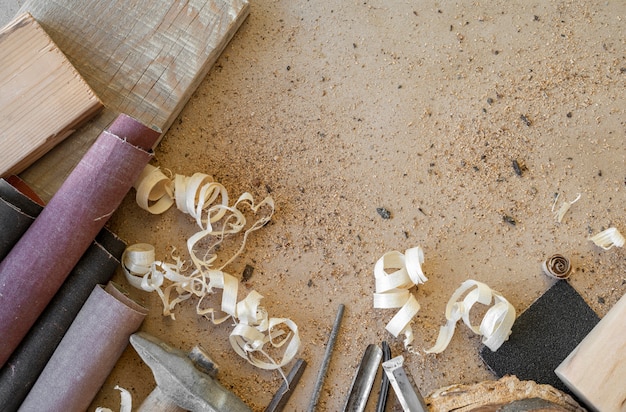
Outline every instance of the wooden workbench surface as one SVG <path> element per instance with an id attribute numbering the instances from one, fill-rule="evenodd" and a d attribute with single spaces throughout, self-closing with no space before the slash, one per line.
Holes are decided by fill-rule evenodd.
<path id="1" fill-rule="evenodd" d="M 444 386 L 495 379 L 479 358 L 480 338 L 460 323 L 448 349 L 440 355 L 410 354 L 383 328 L 396 311 L 372 309 L 373 265 L 385 252 L 421 246 L 425 254 L 424 271 L 430 280 L 413 292 L 422 307 L 413 324 L 416 350 L 432 347 L 450 295 L 468 277 L 481 281 L 505 295 L 520 313 L 554 282 L 541 273 L 541 262 L 554 252 L 568 256 L 576 270 L 570 282 L 601 317 L 626 293 L 626 256 L 623 249 L 600 250 L 587 237 L 613 225 L 626 234 L 626 146 L 624 142 L 626 63 L 626 6 L 623 2 L 515 1 L 474 2 L 326 1 L 256 1 L 250 3 L 250 14 L 158 146 L 154 164 L 180 174 L 208 173 L 224 184 L 234 198 L 247 190 L 259 198 L 270 194 L 277 204 L 272 223 L 251 235 L 244 253 L 225 270 L 239 278 L 247 264 L 255 267 L 252 277 L 240 286 L 240 298 L 253 289 L 264 295 L 263 304 L 273 316 L 292 318 L 300 327 L 303 357 L 309 364 L 287 410 L 302 411 L 307 407 L 338 305 L 347 305 L 344 319 L 321 398 L 322 410 L 335 411 L 343 406 L 353 374 L 367 344 L 389 340 L 394 354 L 404 354 L 416 384 L 424 394 Z M 174 320 L 162 317 L 159 297 L 128 287 L 131 296 L 152 309 L 142 328 L 185 350 L 201 342 L 221 366 L 220 381 L 260 412 L 282 381 L 279 373 L 256 370 L 236 355 L 228 344 L 229 322 L 216 326 L 195 315 L 195 301 L 181 304 Z M 154 243 L 158 259 L 166 259 L 172 246 L 184 251 L 186 239 L 195 231 L 194 222 L 175 209 L 154 217 L 137 208 L 131 192 L 108 225 L 129 243 Z M 117 384 L 130 390 L 137 405 L 153 388 L 152 374 L 129 347 L 93 404 L 118 409 L 119 393 L 112 388 Z M 582 195 L 559 224 L 551 211 L 557 193 L 558 205 Z M 376 208 L 387 208 L 391 218 L 383 219 Z M 123 285 L 126 281 L 120 271 L 114 279 Z M 519 176 L 512 163 L 520 165 Z"/>

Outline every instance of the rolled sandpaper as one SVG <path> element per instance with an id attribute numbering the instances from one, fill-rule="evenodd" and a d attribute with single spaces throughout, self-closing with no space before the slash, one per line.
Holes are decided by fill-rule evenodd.
<path id="1" fill-rule="evenodd" d="M 86 410 L 112 370 L 128 343 L 130 335 L 138 329 L 148 311 L 126 296 L 110 282 L 105 288 L 99 285 L 95 287 L 22 405 L 18 411 L 60 411 L 69 412 Z"/>
<path id="2" fill-rule="evenodd" d="M 125 243 L 104 227 L 77 264 L 59 290 L 0 371 L 0 410 L 7 412 L 17 411 L 43 370 L 83 305 L 97 284 L 108 282 L 114 273 L 125 247 Z"/>
<path id="3" fill-rule="evenodd" d="M 2 260 L 10 251 L 15 244 L 26 231 L 41 211 L 42 207 L 5 179 L 0 179 L 0 260 Z"/>
<path id="4" fill-rule="evenodd" d="M 118 206 L 151 157 L 151 148 L 161 134 L 125 115 L 120 115 L 98 138 L 41 213 L 0 264 L 0 334 L 2 341 L 0 348 L 0 366 L 4 365 L 6 361 L 57 291 L 72 269 Z"/>

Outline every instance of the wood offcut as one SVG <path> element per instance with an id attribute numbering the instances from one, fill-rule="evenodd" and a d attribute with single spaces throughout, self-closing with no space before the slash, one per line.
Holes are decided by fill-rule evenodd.
<path id="1" fill-rule="evenodd" d="M 558 377 L 581 399 L 594 410 L 606 412 L 623 412 L 626 408 L 626 343 L 626 327 L 623 320 L 626 316 L 626 296 L 623 296 L 586 337 L 555 370 Z"/>
<path id="2" fill-rule="evenodd" d="M 22 171 L 64 139 L 101 109 L 102 105 L 99 99 L 48 35 L 29 13 L 22 13 L 0 30 L 0 154 L 0 177 L 16 174 Z"/>

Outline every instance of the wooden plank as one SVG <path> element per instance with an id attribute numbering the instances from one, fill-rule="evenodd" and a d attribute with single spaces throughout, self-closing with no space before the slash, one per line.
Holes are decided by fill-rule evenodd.
<path id="1" fill-rule="evenodd" d="M 626 412 L 626 296 L 625 294 L 586 337 L 554 371 L 564 383 L 582 400 L 591 408 L 598 411 L 607 412 Z"/>
<path id="2" fill-rule="evenodd" d="M 102 108 L 101 102 L 68 60 L 42 28 L 28 12 L 18 16 L 0 30 L 0 154 L 0 177 L 19 173 L 72 133 Z"/>
<path id="3" fill-rule="evenodd" d="M 247 0 L 189 0 L 185 1 L 147 0 L 106 1 L 88 0 L 77 2 L 70 0 L 29 0 L 21 8 L 32 13 L 102 100 L 106 107 L 101 116 L 21 175 L 44 199 L 49 199 L 96 137 L 118 113 L 125 113 L 150 126 L 166 131 L 170 126 L 248 14 L 249 6 Z"/>

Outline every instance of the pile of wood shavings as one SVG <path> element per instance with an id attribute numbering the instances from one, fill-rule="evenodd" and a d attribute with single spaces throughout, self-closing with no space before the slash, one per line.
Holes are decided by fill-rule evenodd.
<path id="1" fill-rule="evenodd" d="M 190 177 L 179 175 L 170 180 L 157 168 L 148 165 L 135 184 L 137 191 L 137 202 L 144 210 L 156 214 L 164 213 L 174 203 L 180 211 L 193 217 L 200 229 L 187 240 L 187 248 L 192 264 L 190 268 L 179 256 L 173 256 L 174 263 L 156 261 L 154 246 L 146 244 L 137 244 L 129 246 L 122 257 L 122 266 L 128 282 L 133 286 L 147 292 L 157 292 L 163 304 L 163 315 L 174 317 L 173 311 L 178 304 L 193 297 L 197 297 L 196 314 L 210 318 L 215 325 L 231 319 L 236 323 L 229 338 L 232 348 L 251 364 L 262 369 L 279 370 L 293 360 L 300 346 L 299 332 L 296 324 L 289 319 L 269 317 L 267 311 L 259 304 L 263 296 L 253 290 L 245 299 L 238 301 L 238 279 L 222 270 L 242 252 L 249 234 L 259 229 L 269 222 L 274 212 L 274 202 L 269 196 L 257 205 L 249 193 L 243 193 L 233 205 L 229 205 L 229 197 L 225 188 L 208 175 L 197 173 Z M 241 246 L 234 255 L 219 267 L 215 267 L 218 247 L 228 235 L 233 235 L 243 231 Z M 221 317 L 218 310 L 206 306 L 207 296 L 215 293 L 215 289 L 222 289 Z M 264 347 L 267 343 L 274 348 L 284 347 L 283 358 L 276 362 Z M 249 226 L 243 212 L 244 205 L 248 207 L 257 220 Z M 207 249 L 198 254 L 198 249 L 203 240 L 212 239 Z M 268 214 L 259 216 L 259 210 L 266 206 L 270 209 Z"/>

